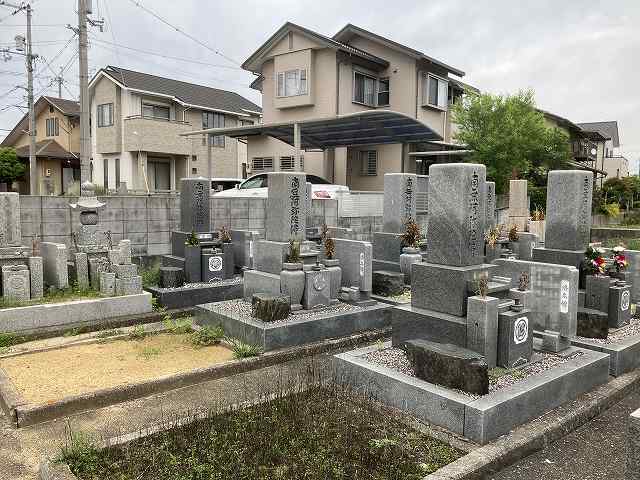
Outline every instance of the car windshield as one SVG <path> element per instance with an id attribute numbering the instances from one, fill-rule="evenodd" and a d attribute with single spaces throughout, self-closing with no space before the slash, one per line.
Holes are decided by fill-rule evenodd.
<path id="1" fill-rule="evenodd" d="M 323 184 L 331 184 L 330 182 L 318 176 L 314 175 L 306 175 L 306 177 L 307 181 L 314 185 Z"/>
<path id="2" fill-rule="evenodd" d="M 266 187 L 267 185 L 267 175 L 258 175 L 251 178 L 242 183 L 240 186 L 241 189 L 246 189 Z"/>

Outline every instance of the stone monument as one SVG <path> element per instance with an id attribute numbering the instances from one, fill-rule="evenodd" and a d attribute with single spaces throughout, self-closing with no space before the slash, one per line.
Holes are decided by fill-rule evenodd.
<path id="1" fill-rule="evenodd" d="M 519 232 L 524 232 L 527 228 L 529 216 L 529 202 L 527 192 L 527 180 L 510 180 L 509 187 L 509 207 L 508 212 L 510 225 L 516 225 Z"/>

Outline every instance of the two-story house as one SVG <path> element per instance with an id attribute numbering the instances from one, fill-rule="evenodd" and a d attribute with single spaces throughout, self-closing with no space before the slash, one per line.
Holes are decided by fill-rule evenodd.
<path id="1" fill-rule="evenodd" d="M 336 147 L 323 152 L 306 150 L 303 165 L 294 165 L 294 150 L 292 146 L 266 135 L 248 137 L 248 155 L 252 174 L 267 171 L 302 169 L 357 190 L 382 190 L 383 174 L 389 172 L 421 172 L 420 162 L 409 153 L 429 149 L 443 151 L 452 147 L 454 128 L 449 113 L 449 106 L 463 95 L 466 87 L 456 77 L 464 77 L 464 72 L 419 51 L 350 24 L 331 37 L 326 36 L 292 23 L 286 23 L 244 62 L 243 67 L 258 76 L 251 86 L 262 92 L 263 120 L 264 125 L 286 122 L 335 117 L 366 110 L 383 109 L 401 113 L 423 122 L 444 139 L 440 143 L 428 145 L 413 142 Z"/>
<path id="2" fill-rule="evenodd" d="M 629 162 L 621 152 L 620 138 L 617 121 L 606 121 L 602 122 L 590 122 L 577 124 L 584 130 L 607 138 L 602 149 L 602 154 L 598 159 L 598 167 L 607 173 L 607 178 L 621 178 L 629 175 Z M 600 179 L 600 187 L 604 180 Z"/>
<path id="3" fill-rule="evenodd" d="M 66 99 L 42 96 L 35 102 L 34 107 L 36 119 L 36 170 L 38 192 L 28 192 L 29 188 L 28 176 L 32 173 L 27 171 L 27 180 L 19 183 L 20 193 L 26 194 L 57 195 L 66 193 L 72 183 L 79 180 L 80 175 L 79 156 L 80 143 L 79 132 L 79 102 Z M 1 143 L 0 147 L 14 147 L 18 157 L 29 166 L 29 149 L 30 139 L 28 134 L 29 126 L 28 114 L 25 114 Z"/>
<path id="4" fill-rule="evenodd" d="M 236 93 L 111 66 L 107 66 L 99 71 L 90 82 L 92 158 L 90 166 L 92 181 L 97 185 L 109 189 L 127 188 L 138 191 L 162 191 L 179 189 L 179 178 L 191 176 L 241 178 L 246 170 L 246 146 L 238 140 L 222 136 L 181 137 L 179 133 L 204 128 L 247 125 L 260 122 L 261 107 Z"/>

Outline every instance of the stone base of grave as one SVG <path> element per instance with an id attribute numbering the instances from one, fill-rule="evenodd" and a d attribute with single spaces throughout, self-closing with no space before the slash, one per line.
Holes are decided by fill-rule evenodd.
<path id="1" fill-rule="evenodd" d="M 377 295 L 392 296 L 399 295 L 404 292 L 404 276 L 401 272 L 384 270 L 374 270 L 372 274 L 373 293 Z"/>
<path id="2" fill-rule="evenodd" d="M 283 269 L 283 265 L 289 252 L 289 242 L 280 242 L 265 240 L 260 240 L 254 243 L 254 248 L 253 265 L 256 270 L 273 274 L 279 274 Z M 320 257 L 320 251 L 311 248 L 306 244 L 301 246 L 301 253 L 300 251 L 301 262 L 305 265 L 313 265 Z"/>
<path id="3" fill-rule="evenodd" d="M 474 283 L 484 274 L 490 274 L 491 269 L 496 269 L 496 265 L 488 264 L 483 264 L 463 267 L 443 265 L 421 262 L 412 265 L 412 303 L 417 307 L 459 316 L 466 316 L 467 304 L 467 298 L 475 294 L 475 288 Z"/>
<path id="4" fill-rule="evenodd" d="M 256 270 L 248 270 L 243 273 L 244 287 L 244 291 L 243 295 L 245 299 L 250 299 L 255 293 L 263 293 L 273 295 L 278 295 L 281 293 L 280 280 L 280 275 Z"/>
<path id="5" fill-rule="evenodd" d="M 208 284 L 193 284 L 174 288 L 146 287 L 145 290 L 153 294 L 160 305 L 170 309 L 191 307 L 192 306 L 240 298 L 243 296 L 243 282 L 242 278 L 238 276 L 231 279 L 223 280 Z"/>
<path id="6" fill-rule="evenodd" d="M 604 313 L 597 310 L 586 308 L 581 308 L 578 310 L 577 323 L 577 330 L 576 335 L 582 337 L 590 338 L 607 339 L 609 327 L 608 320 L 608 316 Z"/>
<path id="7" fill-rule="evenodd" d="M 397 233 L 379 232 L 373 232 L 373 255 L 374 261 L 377 260 L 399 263 L 399 258 L 403 247 L 401 238 L 402 234 Z"/>
<path id="8" fill-rule="evenodd" d="M 386 304 L 378 304 L 369 307 L 348 309 L 343 311 L 314 311 L 312 316 L 308 316 L 303 313 L 292 314 L 286 321 L 276 322 L 264 322 L 257 319 L 242 316 L 235 312 L 226 311 L 222 313 L 215 308 L 216 304 L 199 305 L 195 312 L 196 323 L 202 326 L 212 326 L 221 325 L 224 329 L 226 335 L 239 339 L 246 343 L 256 345 L 267 351 L 307 344 L 333 338 L 345 337 L 358 332 L 387 328 L 390 324 L 390 311 L 392 307 Z"/>
<path id="9" fill-rule="evenodd" d="M 574 346 L 608 354 L 610 362 L 610 374 L 613 376 L 619 376 L 640 367 L 640 335 L 626 337 L 618 343 L 602 343 L 596 339 L 578 338 L 571 339 L 571 344 Z M 609 335 L 614 333 L 619 329 L 609 329 Z"/>
<path id="10" fill-rule="evenodd" d="M 383 270 L 397 272 L 401 272 L 399 260 L 394 262 L 395 261 L 386 261 L 373 258 L 372 263 L 372 270 L 374 271 L 379 270 Z"/>
<path id="11" fill-rule="evenodd" d="M 540 248 L 533 248 L 533 260 L 537 262 L 554 264 L 572 266 L 579 269 L 584 258 L 584 251 L 582 250 L 577 251 L 569 250 L 552 249 L 540 247 Z"/>
<path id="12" fill-rule="evenodd" d="M 401 305 L 393 308 L 391 312 L 392 334 L 392 345 L 399 348 L 407 341 L 414 339 L 422 339 L 440 343 L 466 346 L 467 322 L 466 318 L 425 309 L 410 305 Z"/>
<path id="13" fill-rule="evenodd" d="M 609 366 L 609 356 L 605 353 L 572 347 L 561 355 L 569 356 L 577 352 L 583 353 L 539 374 L 530 376 L 513 385 L 477 398 L 471 397 L 367 361 L 365 356 L 381 347 L 372 345 L 333 356 L 337 381 L 351 386 L 361 393 L 370 394 L 379 401 L 392 407 L 401 409 L 423 421 L 443 427 L 480 444 L 485 444 L 534 418 L 607 382 Z M 391 347 L 387 341 L 381 348 Z"/>

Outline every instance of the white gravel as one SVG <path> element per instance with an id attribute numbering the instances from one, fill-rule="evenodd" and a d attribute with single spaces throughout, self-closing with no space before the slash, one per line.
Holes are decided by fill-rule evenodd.
<path id="1" fill-rule="evenodd" d="M 315 310 L 302 310 L 291 314 L 285 319 L 272 322 L 263 322 L 269 324 L 280 323 L 295 320 L 303 320 L 317 318 L 341 312 L 346 313 L 351 313 L 363 309 L 360 307 L 340 302 L 338 304 Z M 220 313 L 230 315 L 241 318 L 257 321 L 262 321 L 251 316 L 252 307 L 251 303 L 242 299 L 237 299 L 214 303 L 210 306 L 211 310 Z"/>
<path id="2" fill-rule="evenodd" d="M 503 388 L 513 385 L 528 377 L 542 373 L 573 358 L 583 355 L 583 352 L 576 352 L 572 354 L 564 356 L 551 353 L 536 354 L 536 360 L 532 363 L 526 365 L 517 369 L 494 369 L 490 370 L 490 378 L 489 393 L 492 393 Z M 411 376 L 415 377 L 415 373 L 409 360 L 406 354 L 402 349 L 390 347 L 391 348 L 381 348 L 365 355 L 362 358 L 371 363 Z M 480 398 L 480 396 L 468 393 L 460 390 L 443 387 L 474 399 Z M 495 379 L 490 379 L 493 372 Z M 503 371 L 503 375 L 496 376 Z"/>
<path id="3" fill-rule="evenodd" d="M 609 330 L 608 338 L 606 339 L 587 338 L 578 336 L 576 338 L 599 344 L 612 344 L 621 343 L 629 338 L 627 337 L 640 336 L 640 319 L 632 317 L 629 323 L 617 329 Z"/>

